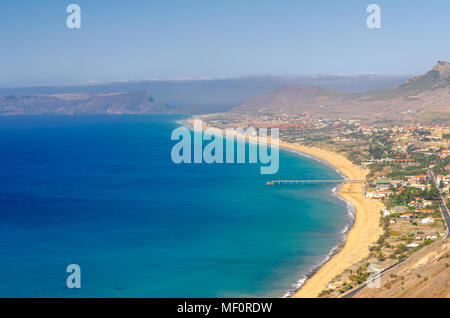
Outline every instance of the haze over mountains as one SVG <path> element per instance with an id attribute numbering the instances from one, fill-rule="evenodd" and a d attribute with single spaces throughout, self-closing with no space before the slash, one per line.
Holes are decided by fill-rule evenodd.
<path id="1" fill-rule="evenodd" d="M 393 119 L 406 120 L 415 118 L 426 119 L 448 119 L 450 114 L 450 63 L 440 61 L 430 71 L 423 75 L 412 78 L 405 83 L 393 88 L 362 93 L 345 93 L 332 90 L 302 86 L 289 86 L 279 89 L 272 93 L 267 94 L 248 100 L 231 111 L 235 112 L 258 113 L 273 113 L 302 114 L 335 118 L 359 118 L 382 119 Z"/>
<path id="2" fill-rule="evenodd" d="M 59 86 L 43 86 L 8 88 L 0 88 L 0 96 L 4 96 L 0 101 L 0 115 L 24 114 L 55 113 L 78 114 L 100 113 L 102 108 L 105 113 L 118 113 L 120 106 L 128 97 L 132 104 L 122 109 L 123 113 L 141 112 L 146 110 L 150 113 L 158 112 L 165 113 L 202 113 L 223 112 L 241 104 L 246 100 L 291 85 L 317 86 L 322 88 L 348 92 L 360 92 L 372 89 L 382 89 L 394 86 L 405 82 L 409 77 L 401 76 L 365 74 L 355 75 L 284 76 L 253 76 L 229 79 L 193 80 L 176 80 L 164 81 L 156 80 L 135 82 L 131 81 L 102 84 Z M 167 105 L 148 105 L 141 91 L 147 91 L 154 101 Z M 64 94 L 79 95 L 77 99 L 69 102 L 60 96 Z M 115 96 L 121 100 L 112 101 L 108 93 L 120 93 Z M 113 102 L 113 106 L 107 107 L 107 102 Z M 138 95 L 142 98 L 141 102 L 137 102 Z M 141 108 L 137 104 L 147 105 Z M 126 96 L 123 92 L 128 92 Z"/>
<path id="3" fill-rule="evenodd" d="M 34 95 L 11 95 L 0 97 L 0 114 L 7 115 L 17 115 L 28 114 L 32 115 L 41 114 L 65 114 L 69 115 L 80 114 L 137 114 L 160 113 L 170 113 L 171 111 L 165 104 L 154 102 L 153 98 L 145 91 L 140 92 L 95 94 L 87 93 L 72 94 Z"/>
<path id="4" fill-rule="evenodd" d="M 190 113 L 194 114 L 219 112 L 272 113 L 302 114 L 332 118 L 391 119 L 405 120 L 414 119 L 450 119 L 450 63 L 440 61 L 427 73 L 408 80 L 400 76 L 374 75 L 334 75 L 293 77 L 258 76 L 232 79 L 124 82 L 99 85 L 61 86 L 57 87 L 45 86 L 22 88 L 5 88 L 0 90 L 0 115 L 39 114 L 119 114 Z"/>

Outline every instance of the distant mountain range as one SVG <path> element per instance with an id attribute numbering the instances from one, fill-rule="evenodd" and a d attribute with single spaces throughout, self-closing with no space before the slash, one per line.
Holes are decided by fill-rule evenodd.
<path id="1" fill-rule="evenodd" d="M 57 87 L 45 86 L 22 88 L 0 88 L 0 115 L 39 114 L 120 114 L 187 113 L 194 114 L 220 112 L 271 113 L 304 114 L 332 118 L 409 119 L 419 118 L 429 120 L 450 119 L 450 62 L 438 62 L 436 66 L 426 74 L 409 79 L 399 76 L 375 75 L 335 75 L 313 76 L 256 76 L 232 79 L 124 82 L 98 85 L 63 86 Z M 373 89 L 365 93 L 361 90 L 369 88 Z M 154 98 L 154 92 L 158 97 Z"/>
<path id="2" fill-rule="evenodd" d="M 439 61 L 433 69 L 423 75 L 412 78 L 405 83 L 393 88 L 362 93 L 346 93 L 318 88 L 302 86 L 289 86 L 279 89 L 274 92 L 250 99 L 237 107 L 233 108 L 232 112 L 306 114 L 334 118 L 348 118 L 395 119 L 404 120 L 417 118 L 429 120 L 450 119 L 450 63 Z"/>
<path id="3" fill-rule="evenodd" d="M 175 111 L 168 108 L 166 104 L 154 102 L 153 98 L 145 91 L 140 92 L 122 93 L 90 94 L 86 93 L 59 94 L 49 95 L 9 95 L 0 97 L 0 115 L 48 114 L 137 114 L 160 113 L 169 113 Z"/>
<path id="4" fill-rule="evenodd" d="M 120 104 L 124 113 L 135 111 L 141 112 L 145 109 L 151 112 L 173 113 L 210 113 L 227 111 L 241 104 L 246 100 L 288 86 L 296 85 L 315 86 L 326 89 L 349 92 L 360 92 L 372 89 L 383 89 L 404 83 L 409 77 L 402 76 L 367 74 L 347 75 L 338 75 L 299 76 L 253 76 L 229 79 L 177 80 L 163 80 L 131 81 L 100 84 L 60 86 L 42 86 L 7 88 L 0 88 L 0 96 L 4 96 L 0 101 L 0 114 L 33 114 L 53 112 L 66 113 L 97 113 L 101 111 L 117 112 Z M 147 91 L 152 97 L 152 103 L 159 102 L 167 105 L 155 104 L 149 105 L 142 92 Z M 67 96 L 76 94 L 80 97 L 75 100 L 68 101 Z M 123 102 L 128 98 L 133 103 L 124 108 Z M 114 103 L 110 107 L 106 106 L 108 102 Z M 95 103 L 104 105 L 95 108 Z M 116 96 L 117 102 L 110 96 Z M 143 108 L 137 107 L 138 102 Z M 125 94 L 117 92 L 130 92 Z M 113 93 L 118 95 L 108 95 Z"/>

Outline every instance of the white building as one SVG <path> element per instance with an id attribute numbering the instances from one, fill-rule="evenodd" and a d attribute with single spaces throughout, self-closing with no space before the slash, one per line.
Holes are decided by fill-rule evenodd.
<path id="1" fill-rule="evenodd" d="M 425 219 L 424 217 L 421 221 L 422 224 L 434 223 L 435 222 L 433 218 L 427 217 Z"/>

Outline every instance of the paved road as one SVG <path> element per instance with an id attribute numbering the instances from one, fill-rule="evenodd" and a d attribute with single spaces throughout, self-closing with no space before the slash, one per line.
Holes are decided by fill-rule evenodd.
<path id="1" fill-rule="evenodd" d="M 448 209 L 445 203 L 446 202 L 442 196 L 442 194 L 440 194 L 440 205 L 443 216 L 444 219 L 447 225 L 447 238 L 449 238 L 450 236 L 450 214 Z M 362 289 L 367 286 L 367 283 L 365 283 L 340 297 L 344 298 L 348 298 L 353 296 L 357 293 Z M 402 263 L 404 260 L 401 261 L 387 268 L 378 274 L 376 277 L 380 277 L 388 271 L 393 268 Z M 437 188 L 436 181 L 434 171 L 430 170 L 427 171 L 428 176 L 432 181 L 435 185 Z"/>
<path id="2" fill-rule="evenodd" d="M 443 215 L 444 221 L 446 222 L 447 228 L 447 238 L 449 238 L 450 236 L 450 214 L 445 202 L 446 202 L 444 198 L 443 199 L 442 194 L 440 194 L 440 203 L 441 211 Z M 429 177 L 435 185 L 437 187 L 435 175 L 434 171 L 430 170 L 428 170 L 427 173 Z"/>
<path id="3" fill-rule="evenodd" d="M 367 286 L 368 282 L 367 282 L 363 284 L 362 285 L 355 288 L 349 292 L 340 297 L 342 298 L 348 298 L 352 297 L 356 294 L 362 289 Z M 375 279 L 380 278 L 381 280 L 382 275 L 383 275 L 388 271 L 405 261 L 407 259 L 404 259 L 394 264 L 385 269 L 378 274 L 373 276 L 371 281 L 373 281 Z"/>

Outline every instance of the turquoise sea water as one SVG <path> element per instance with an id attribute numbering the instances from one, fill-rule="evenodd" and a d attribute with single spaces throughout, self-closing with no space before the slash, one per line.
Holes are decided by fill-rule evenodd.
<path id="1" fill-rule="evenodd" d="M 266 186 L 264 182 L 281 176 L 291 178 L 339 178 L 338 174 L 328 166 L 286 151 L 280 151 L 280 170 L 276 176 L 261 175 L 258 164 L 211 165 L 175 165 L 170 158 L 171 147 L 176 143 L 170 140 L 171 131 L 177 127 L 178 116 L 97 116 L 91 117 L 37 116 L 0 118 L 0 297 L 206 297 L 281 296 L 305 273 L 322 260 L 336 244 L 349 218 L 345 203 L 330 194 L 334 185 Z M 80 264 L 82 289 L 67 289 L 66 284 L 68 264 Z"/>

